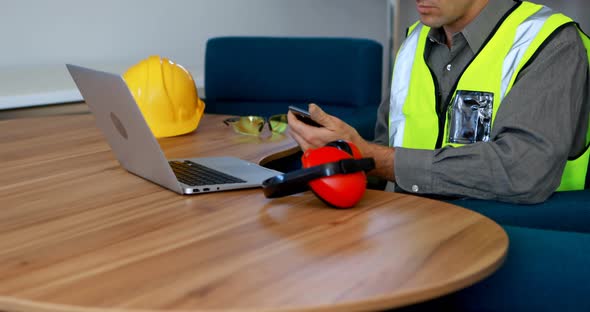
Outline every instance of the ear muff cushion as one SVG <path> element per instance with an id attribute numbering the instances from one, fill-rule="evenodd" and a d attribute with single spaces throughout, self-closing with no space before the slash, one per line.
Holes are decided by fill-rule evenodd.
<path id="1" fill-rule="evenodd" d="M 342 174 L 316 179 L 309 182 L 309 185 L 313 192 L 325 202 L 335 207 L 342 208 L 352 207 L 361 199 L 366 189 L 367 178 L 363 170 L 355 173 Z M 326 146 L 313 150 L 309 150 L 304 153 L 302 160 L 303 167 L 307 168 L 331 162 L 353 158 L 349 153 L 333 146 Z"/>
<path id="2" fill-rule="evenodd" d="M 327 143 L 325 146 L 328 146 L 335 147 L 346 152 L 350 155 L 352 156 L 353 154 L 352 145 L 348 144 L 348 142 L 343 140 L 338 140 Z"/>
<path id="3" fill-rule="evenodd" d="M 328 146 L 335 147 L 346 152 L 354 158 L 357 159 L 362 158 L 362 155 L 360 151 L 357 146 L 353 144 L 343 140 L 339 140 L 335 141 L 332 141 L 325 145 Z"/>

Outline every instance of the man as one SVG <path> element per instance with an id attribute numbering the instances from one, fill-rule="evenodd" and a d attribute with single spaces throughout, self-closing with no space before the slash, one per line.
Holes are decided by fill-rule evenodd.
<path id="1" fill-rule="evenodd" d="M 305 125 L 289 114 L 290 133 L 303 150 L 319 147 L 336 139 L 348 140 L 358 146 L 365 157 L 374 157 L 377 168 L 370 173 L 396 183 L 396 187 L 406 192 L 487 199 L 518 203 L 536 203 L 544 201 L 557 189 L 564 190 L 582 189 L 587 182 L 588 150 L 588 127 L 590 79 L 588 73 L 588 57 L 583 40 L 587 39 L 570 19 L 547 8 L 533 3 L 508 0 L 416 0 L 420 21 L 408 29 L 408 35 L 398 54 L 395 65 L 390 100 L 380 105 L 373 144 L 363 140 L 353 128 L 335 117 L 327 114 L 314 104 L 310 104 L 309 110 L 313 119 L 325 127 L 317 128 Z"/>

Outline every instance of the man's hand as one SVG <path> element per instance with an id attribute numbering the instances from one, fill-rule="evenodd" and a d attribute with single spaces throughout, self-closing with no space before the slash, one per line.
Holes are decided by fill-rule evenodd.
<path id="1" fill-rule="evenodd" d="M 326 145 L 327 143 L 338 140 L 343 140 L 351 142 L 357 146 L 364 157 L 371 157 L 375 159 L 376 167 L 371 173 L 392 181 L 394 180 L 394 149 L 367 142 L 358 133 L 355 129 L 337 117 L 326 114 L 318 105 L 311 103 L 308 109 L 312 119 L 324 127 L 316 127 L 308 125 L 300 121 L 290 111 L 288 115 L 289 133 L 299 145 L 303 151 L 311 148 L 315 149 Z"/>
<path id="2" fill-rule="evenodd" d="M 320 107 L 315 104 L 309 104 L 309 111 L 312 119 L 324 127 L 315 127 L 307 125 L 299 120 L 290 112 L 288 114 L 289 131 L 291 135 L 304 151 L 310 148 L 318 148 L 323 146 L 332 141 L 341 139 L 352 142 L 360 148 L 364 141 L 355 129 L 338 118 L 325 113 Z"/>

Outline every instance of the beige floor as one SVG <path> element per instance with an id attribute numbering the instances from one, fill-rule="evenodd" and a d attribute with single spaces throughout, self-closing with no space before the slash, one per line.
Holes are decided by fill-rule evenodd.
<path id="1" fill-rule="evenodd" d="M 81 102 L 79 103 L 74 103 L 58 104 L 28 108 L 24 108 L 7 110 L 0 110 L 0 120 L 12 119 L 19 118 L 24 118 L 37 117 L 57 115 L 76 114 L 86 114 L 90 113 L 86 104 Z"/>

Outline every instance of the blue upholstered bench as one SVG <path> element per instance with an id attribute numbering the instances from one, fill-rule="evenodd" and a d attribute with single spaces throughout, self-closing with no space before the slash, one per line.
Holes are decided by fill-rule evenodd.
<path id="1" fill-rule="evenodd" d="M 453 311 L 494 312 L 498 311 L 573 312 L 583 312 L 590 311 L 590 233 L 583 233 L 547 230 L 508 226 L 503 226 L 511 240 L 506 260 L 502 267 L 488 278 L 468 288 L 440 298 L 395 310 L 402 312 L 435 311 Z"/>
<path id="2" fill-rule="evenodd" d="M 364 137 L 369 140 L 373 139 L 377 110 L 382 97 L 382 63 L 383 47 L 377 42 L 369 39 L 339 38 L 263 37 L 219 37 L 208 40 L 206 45 L 205 68 L 205 92 L 206 112 L 237 115 L 261 115 L 267 117 L 274 114 L 286 113 L 289 104 L 307 108 L 307 103 L 314 102 L 328 112 L 351 124 Z"/>
<path id="3" fill-rule="evenodd" d="M 564 231 L 583 232 L 590 233 L 590 189 L 580 191 L 556 192 L 545 203 L 530 205 L 517 205 L 491 201 L 468 199 L 462 199 L 449 201 L 450 203 L 476 211 L 503 225 Z M 590 253 L 588 257 L 590 265 Z"/>
<path id="4" fill-rule="evenodd" d="M 405 312 L 449 310 L 447 311 L 476 311 L 480 312 L 503 311 L 557 311 L 561 312 L 574 311 L 590 311 L 590 190 L 576 191 L 555 193 L 544 203 L 532 205 L 518 205 L 489 201 L 469 199 L 451 200 L 449 202 L 478 212 L 492 219 L 503 226 L 509 236 L 510 244 L 506 261 L 500 269 L 488 278 L 472 286 L 458 292 L 437 299 L 397 310 Z"/>

